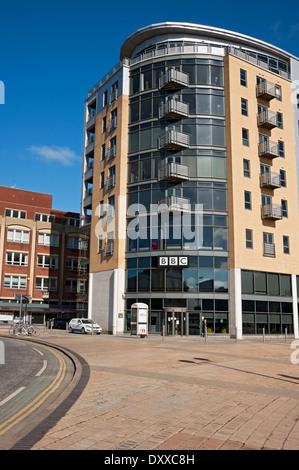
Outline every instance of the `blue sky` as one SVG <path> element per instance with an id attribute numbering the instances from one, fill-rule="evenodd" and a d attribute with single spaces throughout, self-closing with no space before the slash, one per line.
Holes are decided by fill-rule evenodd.
<path id="1" fill-rule="evenodd" d="M 0 80 L 5 84 L 5 104 L 0 104 L 0 185 L 53 194 L 53 208 L 79 212 L 80 206 L 84 101 L 90 88 L 99 80 L 118 62 L 120 48 L 126 38 L 138 29 L 151 24 L 167 21 L 195 23 L 227 29 L 255 37 L 275 45 L 299 57 L 299 6 L 297 0 L 281 2 L 274 0 L 268 2 L 253 0 L 249 2 L 225 1 L 202 2 L 189 0 L 153 0 L 144 3 L 139 1 L 65 0 L 12 0 L 1 4 L 0 13 Z"/>

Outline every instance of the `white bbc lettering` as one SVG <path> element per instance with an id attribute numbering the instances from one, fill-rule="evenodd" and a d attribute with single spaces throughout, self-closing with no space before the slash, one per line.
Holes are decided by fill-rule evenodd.
<path id="1" fill-rule="evenodd" d="M 185 257 L 179 257 L 179 265 L 183 265 L 182 266 L 188 265 L 188 257 L 184 256 Z"/>
<path id="2" fill-rule="evenodd" d="M 160 265 L 163 266 L 167 266 L 168 264 L 168 257 L 160 257 L 159 262 Z"/>
<path id="3" fill-rule="evenodd" d="M 169 257 L 169 265 L 178 265 L 178 257 Z"/>

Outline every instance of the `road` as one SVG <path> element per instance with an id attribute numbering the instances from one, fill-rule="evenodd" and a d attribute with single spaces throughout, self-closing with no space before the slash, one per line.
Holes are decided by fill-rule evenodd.
<path id="1" fill-rule="evenodd" d="M 4 358 L 0 362 L 0 449 L 6 449 L 25 434 L 42 418 L 41 413 L 47 405 L 50 397 L 53 398 L 60 388 L 65 386 L 69 382 L 71 374 L 71 366 L 68 360 L 57 351 L 41 344 L 28 341 L 5 338 L 1 338 L 2 352 L 4 347 Z"/>

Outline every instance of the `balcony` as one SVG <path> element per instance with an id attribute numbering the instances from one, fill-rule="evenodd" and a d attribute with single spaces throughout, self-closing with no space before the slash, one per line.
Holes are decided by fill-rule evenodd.
<path id="1" fill-rule="evenodd" d="M 263 243 L 263 256 L 271 257 L 275 257 L 275 244 L 273 243 Z"/>
<path id="2" fill-rule="evenodd" d="M 113 255 L 113 253 L 114 245 L 113 240 L 110 240 L 106 242 L 104 248 L 104 256 L 109 256 Z"/>
<path id="3" fill-rule="evenodd" d="M 108 147 L 107 155 L 107 159 L 108 161 L 112 159 L 116 156 L 116 147 L 115 145 L 113 146 L 109 148 Z"/>
<path id="4" fill-rule="evenodd" d="M 108 132 L 110 132 L 116 128 L 117 126 L 117 117 L 115 117 L 111 119 L 108 123 Z"/>
<path id="5" fill-rule="evenodd" d="M 110 96 L 110 104 L 117 99 L 118 95 L 118 89 L 113 90 L 115 91 L 111 91 Z"/>
<path id="6" fill-rule="evenodd" d="M 277 115 L 275 112 L 268 110 L 264 111 L 263 111 L 258 114 L 258 125 L 259 127 L 263 127 L 268 129 L 272 129 L 276 127 L 277 127 Z"/>
<path id="7" fill-rule="evenodd" d="M 167 131 L 159 137 L 159 149 L 173 149 L 188 148 L 189 146 L 189 135 L 174 130 L 170 130 L 168 131 Z"/>
<path id="8" fill-rule="evenodd" d="M 280 205 L 274 204 L 266 204 L 262 205 L 262 219 L 278 220 L 282 219 L 282 210 Z"/>
<path id="9" fill-rule="evenodd" d="M 115 185 L 115 175 L 111 175 L 113 176 L 107 177 L 106 184 L 106 190 L 108 190 L 114 187 Z"/>
<path id="10" fill-rule="evenodd" d="M 94 135 L 91 135 L 88 139 L 88 141 L 86 147 L 86 151 L 85 149 L 86 154 L 87 154 L 91 153 L 94 149 L 94 143 L 95 139 Z"/>
<path id="11" fill-rule="evenodd" d="M 87 168 L 84 174 L 84 181 L 86 181 L 86 182 L 92 179 L 93 177 L 93 165 L 91 164 L 90 163 L 87 167 Z"/>
<path id="12" fill-rule="evenodd" d="M 174 99 L 169 99 L 169 100 L 162 104 L 159 108 L 159 119 L 178 119 L 183 117 L 187 117 L 189 113 L 189 104 L 184 102 L 178 101 Z"/>
<path id="13" fill-rule="evenodd" d="M 91 215 L 87 214 L 89 215 L 85 215 L 80 218 L 80 227 L 84 227 L 90 224 L 91 224 Z"/>
<path id="14" fill-rule="evenodd" d="M 189 78 L 188 74 L 179 71 L 174 69 L 169 69 L 163 76 L 159 78 L 159 88 L 162 89 L 180 89 L 188 86 L 189 84 Z"/>
<path id="15" fill-rule="evenodd" d="M 89 130 L 95 126 L 96 114 L 96 113 L 95 109 L 91 109 L 89 112 L 88 121 L 87 119 L 86 126 L 86 130 Z"/>
<path id="16" fill-rule="evenodd" d="M 276 97 L 276 88 L 275 84 L 272 83 L 267 81 L 268 80 L 264 80 L 257 85 L 257 97 L 262 98 L 269 101 Z"/>
<path id="17" fill-rule="evenodd" d="M 185 212 L 189 213 L 191 209 L 190 199 L 174 196 L 168 196 L 164 199 L 159 201 L 159 206 L 163 206 L 165 207 L 160 207 L 161 212 Z"/>
<path id="18" fill-rule="evenodd" d="M 171 162 L 166 164 L 160 168 L 159 167 L 158 174 L 158 180 L 161 181 L 180 181 L 189 180 L 189 167 Z"/>
<path id="19" fill-rule="evenodd" d="M 92 188 L 90 188 L 86 191 L 86 195 L 84 199 L 83 200 L 83 207 L 86 208 L 90 208 L 92 205 Z"/>
<path id="20" fill-rule="evenodd" d="M 265 172 L 260 175 L 260 179 L 261 187 L 264 187 L 272 189 L 279 188 L 281 187 L 281 181 L 280 174 L 272 172 Z"/>
<path id="21" fill-rule="evenodd" d="M 264 141 L 259 143 L 259 156 L 262 157 L 271 158 L 271 159 L 275 158 L 279 156 L 279 151 L 278 144 L 274 142 L 270 141 Z"/>

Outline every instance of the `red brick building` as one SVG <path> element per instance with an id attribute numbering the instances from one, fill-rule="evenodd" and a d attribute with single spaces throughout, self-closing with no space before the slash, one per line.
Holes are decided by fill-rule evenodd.
<path id="1" fill-rule="evenodd" d="M 13 313 L 18 316 L 20 309 L 19 295 L 28 296 L 29 300 L 28 305 L 25 298 L 23 307 L 34 322 L 46 321 L 56 317 L 69 319 L 74 316 L 87 316 L 88 266 L 88 237 L 80 231 L 80 221 L 79 214 L 52 209 L 52 195 L 0 186 L 0 313 Z"/>

